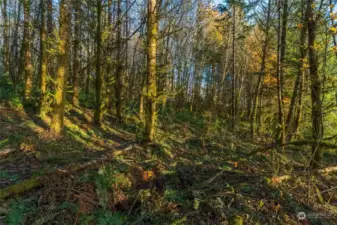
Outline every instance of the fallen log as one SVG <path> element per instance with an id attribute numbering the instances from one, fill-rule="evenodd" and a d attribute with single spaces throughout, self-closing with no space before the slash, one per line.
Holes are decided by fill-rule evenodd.
<path id="1" fill-rule="evenodd" d="M 325 174 L 333 172 L 336 172 L 337 170 L 337 166 L 332 166 L 334 167 L 328 167 L 323 169 L 319 169 L 318 172 L 321 173 Z"/>
<path id="2" fill-rule="evenodd" d="M 46 172 L 43 176 L 29 178 L 23 181 L 5 188 L 0 189 L 0 199 L 5 199 L 15 195 L 19 195 L 35 188 L 41 187 L 44 185 L 43 182 L 46 179 L 52 175 L 50 174 L 61 173 L 67 173 L 78 172 L 89 168 L 93 168 L 100 165 L 113 159 L 117 156 L 133 148 L 133 146 L 130 146 L 122 150 L 114 151 L 110 154 L 105 154 L 101 157 L 97 159 L 84 163 L 80 163 L 67 166 L 50 171 Z M 109 152 L 104 152 L 107 153 Z"/>
<path id="3" fill-rule="evenodd" d="M 297 146 L 310 145 L 314 144 L 317 142 L 314 140 L 298 140 L 300 141 L 295 141 L 286 143 L 282 145 L 277 145 L 274 143 L 268 145 L 264 147 L 256 149 L 249 153 L 244 156 L 246 157 L 250 157 L 257 154 L 258 153 L 264 153 L 274 148 L 280 147 L 278 148 L 285 147 L 291 145 Z M 319 142 L 320 147 L 333 149 L 337 150 L 337 145 L 335 144 L 330 143 L 321 141 L 322 142 Z M 241 157 L 238 158 L 242 158 L 242 155 Z"/>
<path id="4" fill-rule="evenodd" d="M 9 155 L 11 153 L 17 151 L 14 149 L 8 149 L 10 148 L 6 149 L 0 150 L 0 157 L 3 157 Z"/>
<path id="5" fill-rule="evenodd" d="M 272 177 L 271 181 L 275 184 L 279 184 L 283 182 L 284 181 L 290 180 L 292 178 L 296 176 L 286 175 L 282 175 L 284 176 Z M 325 175 L 332 172 L 336 172 L 337 170 L 337 166 L 333 166 L 335 167 L 328 167 L 323 169 L 313 170 L 314 173 L 323 174 Z M 305 175 L 308 173 L 302 172 L 298 173 L 294 175 Z"/>

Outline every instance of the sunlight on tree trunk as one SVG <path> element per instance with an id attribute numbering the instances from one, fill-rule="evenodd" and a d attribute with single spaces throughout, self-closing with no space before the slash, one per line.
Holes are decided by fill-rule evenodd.
<path id="1" fill-rule="evenodd" d="M 43 119 L 46 115 L 47 105 L 46 95 L 47 85 L 47 77 L 48 73 L 47 69 L 48 63 L 48 56 L 46 46 L 46 15 L 45 4 L 43 0 L 40 1 L 41 11 L 41 17 L 40 38 L 40 115 Z"/>
<path id="2" fill-rule="evenodd" d="M 69 51 L 70 25 L 70 21 L 69 2 L 66 0 L 61 0 L 60 5 L 59 43 L 58 54 L 58 66 L 56 80 L 56 90 L 54 104 L 53 115 L 51 125 L 51 131 L 59 135 L 63 130 L 64 124 L 64 119 L 66 96 L 66 81 L 68 76 L 69 62 Z"/>
<path id="3" fill-rule="evenodd" d="M 157 14 L 157 10 L 158 6 L 156 0 L 148 0 L 148 13 L 147 20 L 148 18 L 147 31 L 147 82 L 146 105 L 146 113 L 145 140 L 150 142 L 154 141 L 156 118 L 156 100 L 157 94 L 156 79 L 156 65 L 157 43 L 158 27 Z"/>
<path id="4" fill-rule="evenodd" d="M 30 1 L 28 0 L 24 0 L 24 24 L 23 39 L 24 59 L 24 66 L 25 86 L 25 92 L 24 94 L 25 100 L 30 100 L 33 86 L 33 70 L 31 62 L 31 55 L 30 46 L 31 42 L 30 33 L 30 22 L 31 24 L 30 17 Z"/>

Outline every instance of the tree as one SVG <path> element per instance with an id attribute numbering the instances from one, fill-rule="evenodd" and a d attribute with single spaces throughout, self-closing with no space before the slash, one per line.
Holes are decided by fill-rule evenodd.
<path id="1" fill-rule="evenodd" d="M 235 2 L 232 6 L 233 8 L 232 23 L 232 39 L 233 37 L 232 44 L 232 106 L 231 110 L 232 122 L 232 131 L 235 132 L 236 118 L 237 101 L 236 88 L 236 82 L 237 84 L 236 77 L 236 68 L 235 70 L 236 64 L 236 55 L 235 51 L 236 51 L 235 47 L 236 41 L 235 43 L 236 37 L 236 12 Z"/>
<path id="2" fill-rule="evenodd" d="M 45 117 L 47 108 L 46 92 L 47 90 L 47 76 L 48 72 L 47 68 L 48 62 L 48 55 L 46 43 L 46 34 L 46 15 L 45 4 L 44 0 L 40 0 L 41 15 L 40 34 L 40 113 L 41 117 Z"/>
<path id="3" fill-rule="evenodd" d="M 31 56 L 30 46 L 31 42 L 30 33 L 30 22 L 31 24 L 30 17 L 30 0 L 24 0 L 24 24 L 23 39 L 23 43 L 24 63 L 24 68 L 25 86 L 25 90 L 24 97 L 27 101 L 31 99 L 31 94 L 33 86 L 33 70 L 31 60 L 32 54 Z"/>
<path id="4" fill-rule="evenodd" d="M 251 137 L 254 138 L 255 134 L 256 115 L 257 111 L 258 102 L 261 97 L 262 93 L 262 89 L 261 91 L 263 80 L 265 76 L 266 60 L 268 47 L 269 41 L 270 20 L 271 12 L 271 0 L 268 0 L 268 5 L 266 22 L 265 35 L 263 46 L 262 55 L 260 74 L 258 78 L 257 84 L 254 95 L 253 102 L 253 108 L 251 112 L 251 123 L 250 127 L 251 131 Z"/>
<path id="5" fill-rule="evenodd" d="M 312 107 L 311 111 L 312 117 L 312 136 L 314 143 L 312 146 L 312 154 L 311 165 L 313 169 L 315 169 L 321 166 L 322 158 L 322 152 L 320 148 L 320 142 L 323 136 L 323 118 L 322 111 L 321 92 L 322 94 L 321 80 L 318 71 L 318 62 L 316 46 L 316 35 L 317 21 L 317 17 L 314 12 L 315 8 L 314 0 L 307 0 L 307 14 L 306 21 L 308 25 L 308 38 L 309 60 L 309 65 L 311 85 L 311 95 Z"/>
<path id="6" fill-rule="evenodd" d="M 118 121 L 122 120 L 121 110 L 122 106 L 122 74 L 123 70 L 122 53 L 122 42 L 121 38 L 122 32 L 122 20 L 121 13 L 122 15 L 121 4 L 121 0 L 117 0 L 117 37 L 116 41 L 117 49 L 116 62 L 117 60 L 116 71 L 115 94 L 116 96 L 116 116 Z"/>
<path id="7" fill-rule="evenodd" d="M 80 1 L 74 1 L 74 27 L 74 36 L 73 55 L 74 53 L 73 61 L 74 59 L 73 66 L 73 77 L 72 81 L 73 85 L 73 91 L 72 102 L 75 106 L 79 106 L 79 72 L 80 56 L 79 56 L 80 38 L 81 33 L 80 26 L 80 22 L 81 6 Z"/>
<path id="8" fill-rule="evenodd" d="M 97 17 L 96 38 L 96 80 L 95 84 L 96 84 L 95 90 L 96 96 L 96 104 L 95 109 L 94 120 L 96 124 L 100 124 L 101 123 L 102 115 L 102 98 L 101 94 L 102 86 L 101 63 L 101 44 L 102 40 L 101 31 L 101 22 L 102 6 L 102 2 L 101 0 L 97 0 L 96 5 L 97 13 Z"/>
<path id="9" fill-rule="evenodd" d="M 277 43 L 278 41 L 277 56 L 277 86 L 278 108 L 278 118 L 277 135 L 276 140 L 279 145 L 284 145 L 286 136 L 285 134 L 284 111 L 284 88 L 283 90 L 284 82 L 284 69 L 283 71 L 284 64 L 285 52 L 286 46 L 287 22 L 288 8 L 287 10 L 288 5 L 287 0 L 282 2 L 278 0 L 278 36 Z M 283 13 L 280 11 L 283 7 Z"/>
<path id="10" fill-rule="evenodd" d="M 60 9 L 59 30 L 58 59 L 58 65 L 56 79 L 56 90 L 54 103 L 53 114 L 51 125 L 51 131 L 59 135 L 63 130 L 64 124 L 64 119 L 66 96 L 66 82 L 69 72 L 69 50 L 70 28 L 70 19 L 69 0 L 60 0 Z"/>
<path id="11" fill-rule="evenodd" d="M 3 0 L 2 12 L 3 22 L 3 40 L 2 57 L 3 61 L 4 71 L 5 74 L 9 74 L 9 35 L 8 37 L 9 31 L 9 27 L 7 11 L 7 0 Z M 15 79 L 12 78 L 13 83 L 15 83 Z"/>
<path id="12" fill-rule="evenodd" d="M 287 139 L 291 141 L 293 136 L 298 130 L 302 106 L 303 87 L 305 72 L 305 66 L 307 50 L 305 46 L 305 42 L 307 33 L 307 26 L 305 22 L 305 1 L 302 0 L 301 5 L 301 23 L 297 26 L 300 30 L 299 45 L 299 51 L 298 70 L 296 80 L 294 86 L 289 110 L 286 123 L 287 133 Z M 296 109 L 297 113 L 295 115 Z"/>
<path id="13" fill-rule="evenodd" d="M 157 0 L 148 0 L 147 17 L 147 77 L 147 82 L 146 105 L 146 111 L 145 132 L 144 139 L 150 142 L 154 140 L 156 119 L 156 99 L 157 95 L 156 76 L 156 62 L 157 46 L 158 24 L 157 11 L 159 6 L 158 5 Z"/>

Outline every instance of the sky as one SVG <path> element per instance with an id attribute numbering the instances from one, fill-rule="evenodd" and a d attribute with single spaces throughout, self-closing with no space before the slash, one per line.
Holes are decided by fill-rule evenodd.
<path id="1" fill-rule="evenodd" d="M 217 4 L 223 3 L 223 0 L 213 0 L 214 3 Z"/>

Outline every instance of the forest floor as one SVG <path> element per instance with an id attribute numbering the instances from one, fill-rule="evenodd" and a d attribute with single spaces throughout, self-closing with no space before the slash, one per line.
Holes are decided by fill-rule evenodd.
<path id="1" fill-rule="evenodd" d="M 42 119 L 23 109 L 1 106 L 0 111 L 0 224 L 138 224 L 272 224 L 337 224 L 337 172 L 318 173 L 310 177 L 306 163 L 310 153 L 306 148 L 286 148 L 282 157 L 273 150 L 248 155 L 254 150 L 268 145 L 244 139 L 244 131 L 234 135 L 227 131 L 226 125 L 218 121 L 214 121 L 206 115 L 192 116 L 185 112 L 160 116 L 157 133 L 156 144 L 144 145 L 140 143 L 141 130 L 136 116 L 131 116 L 122 123 L 116 123 L 113 116 L 105 116 L 100 127 L 92 124 L 92 111 L 81 108 L 73 108 L 66 113 L 64 137 L 55 137 L 47 131 L 50 118 Z M 337 154 L 326 150 L 325 157 L 326 167 L 332 167 L 337 161 Z M 297 217 L 298 212 L 306 212 L 307 218 L 300 221 Z"/>

